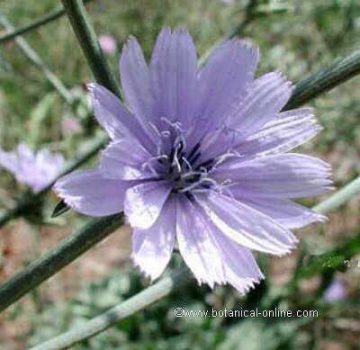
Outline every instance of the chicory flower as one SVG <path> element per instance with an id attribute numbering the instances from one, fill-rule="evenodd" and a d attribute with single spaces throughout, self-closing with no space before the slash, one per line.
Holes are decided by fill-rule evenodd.
<path id="1" fill-rule="evenodd" d="M 120 61 L 121 82 L 126 105 L 104 87 L 94 83 L 88 86 L 96 118 L 112 140 L 101 155 L 99 166 L 93 169 L 76 171 L 60 179 L 55 186 L 56 193 L 74 210 L 90 216 L 102 216 L 124 211 L 133 230 L 133 261 L 151 279 L 159 278 L 169 261 L 175 245 L 199 282 L 211 286 L 229 283 L 243 294 L 263 278 L 251 250 L 282 256 L 288 253 L 295 247 L 297 240 L 291 230 L 325 218 L 321 215 L 295 202 L 294 199 L 322 194 L 331 188 L 330 166 L 319 158 L 288 152 L 317 135 L 320 129 L 310 108 L 301 108 L 282 112 L 292 93 L 293 86 L 280 72 L 272 72 L 256 78 L 255 73 L 259 58 L 259 49 L 246 41 L 235 39 L 226 41 L 214 50 L 204 67 L 198 67 L 196 50 L 191 37 L 186 30 L 164 28 L 159 35 L 149 65 L 145 60 L 137 40 L 131 37 L 124 46 Z"/>

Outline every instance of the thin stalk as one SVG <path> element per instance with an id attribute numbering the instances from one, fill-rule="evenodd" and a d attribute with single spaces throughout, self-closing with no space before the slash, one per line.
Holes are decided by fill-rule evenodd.
<path id="1" fill-rule="evenodd" d="M 166 296 L 183 285 L 190 279 L 189 269 L 184 268 L 181 270 L 173 273 L 168 277 L 163 278 L 158 282 L 120 304 L 98 316 L 81 326 L 50 340 L 32 348 L 29 350 L 51 350 L 64 349 L 70 347 L 78 342 L 93 336 L 104 331 L 119 321 L 147 307 Z"/>
<path id="2" fill-rule="evenodd" d="M 71 95 L 65 86 L 51 70 L 47 66 L 41 58 L 33 48 L 28 44 L 26 40 L 19 36 L 17 36 L 15 40 L 17 44 L 24 53 L 29 60 L 42 72 L 50 84 L 57 90 L 60 95 L 68 104 L 72 105 L 72 97 Z M 0 24 L 8 30 L 14 30 L 13 26 L 5 16 L 4 14 L 0 13 Z"/>
<path id="3" fill-rule="evenodd" d="M 328 213 L 338 208 L 360 193 L 360 176 L 354 180 L 341 189 L 335 194 L 314 207 L 314 210 L 320 213 Z"/>
<path id="4" fill-rule="evenodd" d="M 94 75 L 97 82 L 119 96 L 119 89 L 113 76 L 98 42 L 95 32 L 87 15 L 86 10 L 81 0 L 62 0 L 62 3 L 75 33 L 82 48 L 83 52 Z"/>
<path id="5" fill-rule="evenodd" d="M 124 220 L 122 213 L 97 219 L 93 219 L 78 231 L 74 233 L 61 242 L 58 246 L 46 254 L 29 265 L 22 271 L 11 278 L 0 286 L 0 312 L 16 301 L 62 269 L 103 239 L 123 224 Z"/>
<path id="6" fill-rule="evenodd" d="M 26 34 L 35 30 L 38 28 L 58 19 L 65 15 L 65 11 L 62 7 L 51 11 L 46 14 L 41 16 L 30 23 L 21 27 L 10 30 L 9 28 L 8 32 L 1 36 L 0 37 L 0 44 L 6 43 L 13 40 L 18 36 Z M 92 0 L 84 0 L 84 4 L 89 2 Z"/>
<path id="7" fill-rule="evenodd" d="M 285 107 L 286 110 L 296 108 L 315 98 L 321 94 L 332 89 L 360 73 L 360 49 L 343 58 L 339 59 L 332 64 L 327 68 L 321 70 L 315 74 L 308 77 L 296 84 L 296 87 L 293 95 Z"/>

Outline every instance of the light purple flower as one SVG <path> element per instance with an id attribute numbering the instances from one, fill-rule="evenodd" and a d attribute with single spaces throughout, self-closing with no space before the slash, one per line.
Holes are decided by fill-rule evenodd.
<path id="1" fill-rule="evenodd" d="M 328 302 L 332 302 L 345 299 L 347 297 L 347 293 L 344 281 L 343 280 L 339 278 L 335 278 L 325 291 L 324 294 L 324 299 Z"/>
<path id="2" fill-rule="evenodd" d="M 25 144 L 20 144 L 15 151 L 10 152 L 6 152 L 0 149 L 0 166 L 12 173 L 18 182 L 30 186 L 34 192 L 39 192 L 59 175 L 62 169 L 64 163 L 64 159 L 62 155 L 58 153 L 52 153 L 46 149 L 42 149 L 36 153 Z"/>
<path id="3" fill-rule="evenodd" d="M 100 35 L 98 39 L 99 41 L 100 46 L 104 53 L 108 55 L 112 55 L 116 52 L 117 46 L 117 44 L 115 39 L 113 36 L 106 34 L 102 34 L 104 35 Z"/>
<path id="4" fill-rule="evenodd" d="M 275 72 L 254 78 L 259 56 L 258 49 L 247 42 L 235 39 L 225 42 L 214 50 L 205 67 L 198 68 L 196 50 L 191 37 L 187 31 L 180 29 L 172 31 L 166 28 L 159 34 L 149 65 L 145 60 L 141 49 L 135 38 L 130 38 L 124 46 L 120 61 L 121 82 L 127 105 L 102 86 L 93 83 L 89 88 L 96 117 L 101 126 L 106 130 L 112 141 L 102 154 L 97 169 L 77 171 L 62 178 L 55 186 L 57 192 L 75 211 L 92 216 L 102 216 L 124 211 L 133 229 L 133 260 L 148 277 L 154 279 L 160 276 L 168 263 L 175 245 L 199 282 L 210 285 L 230 283 L 243 294 L 263 277 L 250 250 L 279 255 L 288 254 L 298 241 L 290 230 L 325 218 L 296 202 L 292 199 L 322 194 L 330 188 L 330 166 L 318 158 L 288 152 L 315 136 L 320 130 L 310 107 L 281 112 L 294 89 L 281 73 Z"/>

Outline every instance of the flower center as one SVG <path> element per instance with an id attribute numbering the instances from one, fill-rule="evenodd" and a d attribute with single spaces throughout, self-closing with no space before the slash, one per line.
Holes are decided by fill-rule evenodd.
<path id="1" fill-rule="evenodd" d="M 208 173 L 213 164 L 213 160 L 209 160 L 201 163 L 199 160 L 201 155 L 200 148 L 200 143 L 196 144 L 189 152 L 185 152 L 184 141 L 180 140 L 180 141 L 175 142 L 166 161 L 166 178 L 173 183 L 173 192 L 188 193 L 191 191 L 199 191 L 210 188 L 214 183 L 214 181 L 208 177 Z"/>

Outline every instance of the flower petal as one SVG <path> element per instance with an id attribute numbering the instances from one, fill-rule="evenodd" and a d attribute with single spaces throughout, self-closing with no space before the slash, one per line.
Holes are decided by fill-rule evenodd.
<path id="1" fill-rule="evenodd" d="M 126 100 L 134 114 L 142 117 L 143 118 L 153 118 L 153 98 L 151 90 L 150 75 L 148 66 L 146 62 L 141 48 L 136 38 L 130 37 L 123 47 L 120 60 L 120 64 L 121 82 L 125 97 Z"/>
<path id="2" fill-rule="evenodd" d="M 223 164 L 216 169 L 213 176 L 216 178 L 229 179 L 234 182 L 228 187 L 236 197 L 245 197 L 282 198 L 298 198 L 323 194 L 331 189 L 332 182 L 329 178 L 330 174 L 330 166 L 325 162 L 317 158 L 301 154 L 286 153 L 288 154 L 282 154 L 272 155 L 247 161 L 241 161 L 237 160 Z"/>
<path id="3" fill-rule="evenodd" d="M 250 250 L 236 243 L 232 240 L 223 235 L 219 230 L 218 232 L 212 231 L 216 233 L 214 236 L 222 256 L 222 258 L 226 267 L 225 272 L 227 282 L 237 289 L 241 294 L 245 294 L 249 289 L 253 288 L 255 283 L 259 283 L 264 277 L 253 255 Z"/>
<path id="4" fill-rule="evenodd" d="M 300 228 L 315 222 L 325 222 L 326 217 L 308 208 L 294 202 L 290 200 L 273 198 L 236 198 L 240 201 L 260 212 L 261 212 L 270 217 L 281 225 L 289 229 L 293 229 Z"/>
<path id="5" fill-rule="evenodd" d="M 98 169 L 92 169 L 90 170 L 81 170 L 75 171 L 59 179 L 54 186 L 55 191 L 65 202 L 68 205 L 76 211 L 89 216 L 105 216 L 121 212 L 123 209 L 124 198 L 128 183 L 118 180 L 113 180 L 104 178 Z"/>
<path id="6" fill-rule="evenodd" d="M 242 139 L 247 136 L 252 134 L 262 128 L 264 124 L 275 118 L 280 111 L 285 105 L 290 98 L 293 88 L 290 82 L 279 72 L 273 72 L 264 75 L 254 81 L 253 85 L 248 90 L 247 94 L 241 103 L 236 106 L 227 117 L 227 124 L 229 129 L 234 129 L 238 134 L 238 140 Z"/>
<path id="7" fill-rule="evenodd" d="M 251 135 L 234 147 L 242 156 L 246 155 L 258 157 L 270 154 L 283 153 L 291 150 L 310 140 L 322 129 L 314 117 L 312 108 L 302 108 L 280 113 L 276 119 L 268 123 L 259 131 Z"/>
<path id="8" fill-rule="evenodd" d="M 294 246 L 298 239 L 288 230 L 281 226 L 268 216 L 236 200 L 220 194 L 213 193 L 204 198 L 198 195 L 197 200 L 207 214 L 209 218 L 222 233 L 241 245 L 248 248 L 267 253 L 278 255 L 282 255 L 288 253 Z"/>
<path id="9" fill-rule="evenodd" d="M 165 203 L 161 214 L 151 228 L 147 230 L 143 230 L 135 229 L 133 233 L 133 247 L 132 258 L 134 262 L 145 274 L 153 280 L 157 278 L 162 274 L 168 263 L 171 257 L 175 242 L 176 205 L 170 200 Z"/>
<path id="10" fill-rule="evenodd" d="M 177 29 L 173 32 L 168 28 L 164 28 L 158 36 L 154 49 L 150 65 L 151 83 L 155 99 L 155 112 L 158 117 L 164 117 L 173 122 L 181 122 L 184 128 L 186 128 L 193 115 L 194 111 L 193 105 L 195 100 L 197 63 L 196 50 L 191 37 L 187 31 L 183 29 Z"/>
<path id="11" fill-rule="evenodd" d="M 204 129 L 208 130 L 217 127 L 228 112 L 230 108 L 236 101 L 237 105 L 244 95 L 247 88 L 253 80 L 258 61 L 259 55 L 258 48 L 253 46 L 247 41 L 237 39 L 233 39 L 225 42 L 217 47 L 210 56 L 204 67 L 199 74 L 199 87 L 200 91 L 198 111 L 197 113 L 201 126 L 200 130 Z"/>
<path id="12" fill-rule="evenodd" d="M 99 167 L 104 177 L 113 179 L 132 180 L 146 179 L 147 178 L 154 177 L 154 174 L 149 171 L 149 169 L 145 169 L 143 166 L 151 157 L 148 151 L 133 139 L 125 138 L 120 141 L 111 143 L 102 153 Z"/>
<path id="13" fill-rule="evenodd" d="M 195 202 L 185 199 L 178 201 L 177 218 L 177 238 L 181 255 L 186 263 L 193 272 L 199 283 L 207 283 L 212 289 L 216 283 L 220 284 L 230 283 L 243 294 L 263 277 L 254 258 L 249 250 L 237 244 L 225 236 L 214 225 L 207 217 L 205 211 Z"/>
<path id="14" fill-rule="evenodd" d="M 172 189 L 171 185 L 166 181 L 151 181 L 153 182 L 148 182 L 137 185 L 130 188 L 126 191 L 125 202 L 125 212 L 128 218 L 130 224 L 133 228 L 148 229 L 153 225 L 161 213 L 163 207 Z"/>
<path id="15" fill-rule="evenodd" d="M 180 252 L 185 262 L 194 274 L 199 284 L 206 283 L 212 288 L 217 284 L 226 284 L 225 273 L 225 269 L 221 255 L 212 237 L 211 228 L 201 216 L 199 212 L 188 199 L 184 198 L 177 201 L 177 207 L 176 234 Z"/>
<path id="16" fill-rule="evenodd" d="M 111 139 L 121 139 L 129 135 L 131 135 L 143 144 L 149 147 L 154 145 L 151 138 L 151 134 L 148 130 L 148 126 L 141 122 L 124 107 L 118 97 L 104 87 L 96 83 L 88 84 L 91 99 L 95 114 L 96 119 L 109 135 Z"/>

